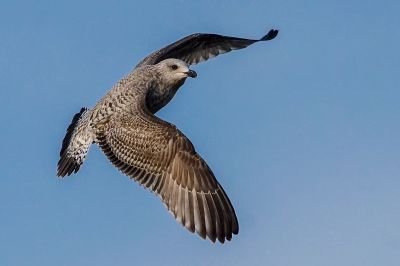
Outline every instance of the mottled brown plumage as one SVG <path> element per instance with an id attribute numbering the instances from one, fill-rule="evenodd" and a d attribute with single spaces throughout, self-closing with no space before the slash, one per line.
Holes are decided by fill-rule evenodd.
<path id="1" fill-rule="evenodd" d="M 234 210 L 227 196 L 215 178 L 211 170 L 204 161 L 196 152 L 192 144 L 176 127 L 157 118 L 143 110 L 140 116 L 129 113 L 120 114 L 113 116 L 102 133 L 98 137 L 100 147 L 113 164 L 124 173 L 137 181 L 142 185 L 154 192 L 159 196 L 176 219 L 192 232 L 196 231 L 203 238 L 207 236 L 213 241 L 217 239 L 222 242 L 226 239 L 230 240 L 233 234 L 238 234 L 238 224 Z"/>
<path id="2" fill-rule="evenodd" d="M 176 219 L 191 232 L 195 231 L 203 238 L 207 237 L 214 242 L 218 239 L 221 243 L 232 238 L 232 234 L 237 234 L 239 229 L 236 214 L 229 199 L 209 167 L 196 151 L 189 139 L 173 125 L 153 115 L 169 102 L 188 77 L 196 77 L 196 73 L 188 68 L 189 65 L 230 50 L 243 48 L 257 41 L 210 34 L 196 34 L 187 37 L 158 51 L 147 57 L 128 75 L 120 81 L 91 109 L 84 108 L 74 116 L 62 144 L 57 175 L 62 177 L 77 172 L 84 160 L 91 143 L 97 143 L 115 167 L 160 197 L 163 202 Z M 278 32 L 272 30 L 260 40 L 266 40 L 274 38 Z"/>

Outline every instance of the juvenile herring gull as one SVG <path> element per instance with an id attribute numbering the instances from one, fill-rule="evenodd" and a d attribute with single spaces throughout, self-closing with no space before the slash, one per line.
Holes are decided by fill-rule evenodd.
<path id="1" fill-rule="evenodd" d="M 60 178 L 78 172 L 92 143 L 97 143 L 115 167 L 160 197 L 163 202 L 178 222 L 192 232 L 196 231 L 202 238 L 208 238 L 214 242 L 218 239 L 221 243 L 232 238 L 232 234 L 238 234 L 239 228 L 237 218 L 231 202 L 209 167 L 196 151 L 190 140 L 175 126 L 153 115 L 169 102 L 188 77 L 194 78 L 198 75 L 189 66 L 233 50 L 244 48 L 256 42 L 271 40 L 277 36 L 278 30 L 270 30 L 265 36 L 258 40 L 240 38 L 210 34 L 192 34 L 153 53 L 142 60 L 133 71 L 117 83 L 92 109 L 82 108 L 79 113 L 75 114 L 63 140 L 57 174 Z"/>

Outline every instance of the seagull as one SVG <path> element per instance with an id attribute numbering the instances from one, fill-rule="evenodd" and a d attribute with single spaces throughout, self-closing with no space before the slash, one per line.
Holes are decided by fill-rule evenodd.
<path id="1" fill-rule="evenodd" d="M 278 30 L 271 29 L 265 36 L 257 40 L 210 34 L 196 33 L 183 38 L 145 57 L 128 75 L 123 78 L 91 109 L 83 108 L 75 114 L 63 140 L 57 170 L 57 176 L 64 177 L 78 172 L 92 144 L 97 144 L 113 165 L 123 173 L 157 195 L 177 221 L 191 232 L 195 232 L 202 238 L 223 243 L 232 239 L 232 234 L 238 234 L 239 230 L 238 220 L 230 200 L 208 165 L 196 151 L 192 143 L 176 126 L 157 117 L 155 113 L 171 101 L 177 91 L 184 83 L 188 77 L 195 78 L 198 74 L 189 67 L 218 55 L 246 47 L 256 42 L 272 40 L 277 36 Z"/>

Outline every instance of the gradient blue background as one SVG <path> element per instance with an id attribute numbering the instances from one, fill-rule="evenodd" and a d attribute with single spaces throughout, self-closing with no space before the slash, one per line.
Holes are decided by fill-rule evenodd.
<path id="1" fill-rule="evenodd" d="M 268 1 L 143 1 L 62 1 L 49 1 L 3 1 L 0 5 L 0 92 L 1 105 L 0 252 L 0 265 L 98 265 L 303 265 L 308 266 L 333 265 L 400 265 L 400 77 L 400 5 L 398 1 L 300 1 L 290 0 Z M 222 56 L 194 67 L 200 77 L 187 81 L 170 105 L 159 112 L 159 116 L 175 124 L 192 140 L 200 154 L 207 160 L 232 200 L 240 223 L 240 234 L 226 245 L 214 244 L 189 233 L 172 219 L 158 199 L 114 169 L 97 147 L 92 148 L 79 174 L 60 180 L 55 177 L 59 149 L 66 129 L 74 113 L 84 106 L 92 106 L 116 81 L 129 72 L 138 61 L 152 51 L 193 32 L 209 32 L 254 38 L 261 37 L 271 27 L 281 31 L 275 40 Z"/>

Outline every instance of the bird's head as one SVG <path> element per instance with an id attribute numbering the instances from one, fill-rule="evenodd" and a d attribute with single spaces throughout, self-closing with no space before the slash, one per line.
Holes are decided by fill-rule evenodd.
<path id="1" fill-rule="evenodd" d="M 195 78 L 198 74 L 194 71 L 189 69 L 189 67 L 187 63 L 181 60 L 177 59 L 173 59 L 171 58 L 172 59 L 167 59 L 160 62 L 156 65 L 156 67 L 158 71 L 162 78 L 163 79 L 169 83 L 179 83 L 183 81 L 188 77 Z"/>

